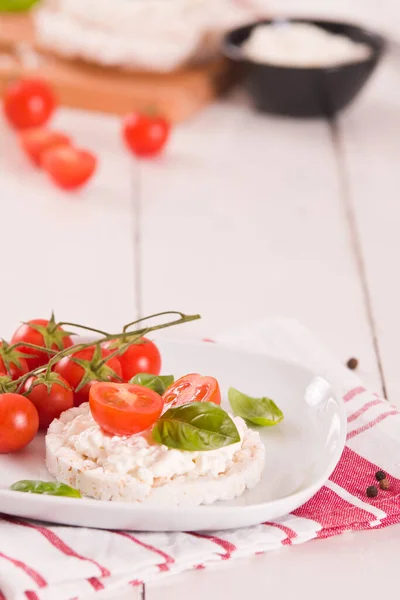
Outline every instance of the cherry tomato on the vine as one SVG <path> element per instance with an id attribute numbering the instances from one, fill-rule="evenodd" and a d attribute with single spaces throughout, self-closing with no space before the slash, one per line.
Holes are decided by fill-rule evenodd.
<path id="1" fill-rule="evenodd" d="M 4 342 L 0 342 L 0 374 L 8 374 L 13 379 L 17 379 L 23 375 L 27 374 L 30 370 L 26 359 L 21 355 L 22 353 L 20 349 L 10 349 L 10 345 L 3 341 Z"/>
<path id="2" fill-rule="evenodd" d="M 88 402 L 90 389 L 93 384 L 100 381 L 117 381 L 122 379 L 122 371 L 120 363 L 117 357 L 106 358 L 112 354 L 112 352 L 96 345 L 91 346 L 91 347 L 81 350 L 63 358 L 54 366 L 54 371 L 63 377 L 74 390 L 74 405 L 78 406 L 84 402 Z M 104 364 L 101 364 L 105 358 Z"/>
<path id="3" fill-rule="evenodd" d="M 4 393 L 0 395 L 0 453 L 7 453 L 16 451 L 21 449 L 28 445 L 33 439 L 38 431 L 39 421 L 37 410 L 30 400 L 19 394 L 11 393 Z"/>
<path id="4" fill-rule="evenodd" d="M 128 115 L 124 118 L 122 126 L 122 132 L 124 140 L 128 148 L 136 155 L 140 157 L 150 157 L 158 155 L 164 147 L 169 137 L 171 128 L 170 124 L 165 118 L 158 116 L 153 116 L 134 112 Z"/>
<path id="5" fill-rule="evenodd" d="M 28 399 L 33 403 L 37 410 L 39 417 L 39 429 L 47 430 L 51 422 L 60 416 L 60 414 L 74 406 L 74 395 L 71 387 L 66 380 L 52 372 L 48 378 L 48 385 L 44 382 L 40 383 L 41 379 L 37 377 L 33 376 L 26 381 L 22 390 Z"/>
<path id="6" fill-rule="evenodd" d="M 22 324 L 16 331 L 12 338 L 12 344 L 23 342 L 49 349 L 60 351 L 73 345 L 70 335 L 61 328 L 57 326 L 53 318 L 49 320 L 43 319 L 35 319 Z M 17 349 L 31 356 L 26 359 L 30 370 L 47 363 L 52 355 L 48 353 L 22 346 Z"/>
<path id="7" fill-rule="evenodd" d="M 7 88 L 4 95 L 3 104 L 4 112 L 7 119 L 10 124 L 17 129 L 24 129 L 34 127 L 39 127 L 45 124 L 52 115 L 56 105 L 56 100 L 53 91 L 46 81 L 38 79 L 24 79 L 11 83 Z"/>
<path id="8" fill-rule="evenodd" d="M 161 368 L 161 356 L 156 344 L 146 338 L 142 338 L 140 342 L 132 343 L 122 354 L 118 354 L 118 358 L 121 365 L 123 380 L 127 382 L 139 373 L 143 373 L 159 375 Z M 106 342 L 103 347 L 109 350 L 114 350 L 125 343 L 121 340 Z"/>
<path id="9" fill-rule="evenodd" d="M 193 402 L 210 402 L 221 405 L 221 395 L 218 381 L 213 377 L 207 376 L 205 377 L 198 374 L 187 374 L 174 382 L 165 392 L 163 396 L 166 408 L 170 408 Z"/>
<path id="10" fill-rule="evenodd" d="M 164 402 L 161 396 L 152 390 L 138 385 L 130 384 L 100 383 L 92 386 L 90 393 L 90 408 L 94 419 L 106 432 L 116 435 L 132 435 L 145 430 L 155 423 L 162 411 Z"/>

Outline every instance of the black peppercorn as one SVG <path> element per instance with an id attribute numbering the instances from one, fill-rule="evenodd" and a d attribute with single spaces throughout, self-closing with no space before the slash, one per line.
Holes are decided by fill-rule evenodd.
<path id="1" fill-rule="evenodd" d="M 354 370 L 356 369 L 358 365 L 358 361 L 355 357 L 351 358 L 347 361 L 347 366 L 350 370 Z"/>
<path id="2" fill-rule="evenodd" d="M 378 490 L 376 486 L 372 485 L 373 486 L 369 486 L 366 491 L 366 495 L 371 498 L 373 498 L 377 496 L 378 494 Z"/>
<path id="3" fill-rule="evenodd" d="M 385 479 L 386 477 L 386 473 L 380 470 L 381 471 L 376 472 L 375 477 L 377 481 L 380 481 Z"/>
<path id="4" fill-rule="evenodd" d="M 379 487 L 383 490 L 388 490 L 390 487 L 390 482 L 387 478 L 383 478 L 385 479 L 380 480 L 379 485 Z"/>

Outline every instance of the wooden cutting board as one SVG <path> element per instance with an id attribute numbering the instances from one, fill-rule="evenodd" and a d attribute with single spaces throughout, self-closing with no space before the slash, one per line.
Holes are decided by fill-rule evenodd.
<path id="1" fill-rule="evenodd" d="M 0 94 L 11 79 L 27 76 L 40 76 L 51 82 L 61 103 L 67 106 L 116 114 L 124 114 L 133 110 L 145 110 L 151 108 L 173 121 L 181 121 L 189 118 L 229 88 L 234 80 L 234 70 L 232 64 L 222 58 L 198 67 L 187 68 L 171 73 L 126 72 L 112 68 L 105 68 L 79 61 L 71 61 L 62 59 L 42 51 L 36 44 L 30 15 L 10 14 L 0 14 Z"/>

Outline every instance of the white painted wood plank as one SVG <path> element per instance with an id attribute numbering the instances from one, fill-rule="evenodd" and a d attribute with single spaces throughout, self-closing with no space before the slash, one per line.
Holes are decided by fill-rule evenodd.
<path id="1" fill-rule="evenodd" d="M 141 163 L 141 208 L 142 310 L 144 314 L 168 308 L 201 313 L 204 320 L 173 331 L 176 336 L 211 335 L 265 316 L 280 314 L 297 318 L 311 328 L 344 360 L 353 354 L 361 359 L 361 373 L 375 388 L 379 388 L 379 379 L 358 276 L 353 256 L 339 187 L 336 164 L 328 126 L 322 121 L 300 121 L 259 116 L 246 107 L 221 102 L 210 108 L 193 121 L 177 128 L 167 154 L 160 161 Z"/>
<path id="2" fill-rule="evenodd" d="M 400 206 L 398 195 L 400 181 L 399 168 L 400 146 L 400 60 L 392 58 L 384 62 L 364 96 L 340 120 L 340 129 L 348 175 L 349 189 L 356 216 L 362 255 L 365 265 L 367 279 L 389 399 L 400 406 L 400 387 L 399 354 L 400 322 L 399 318 L 400 290 L 397 266 L 400 249 L 399 227 L 400 219 Z"/>
<path id="3" fill-rule="evenodd" d="M 346 534 L 321 541 L 313 541 L 297 546 L 285 547 L 280 550 L 252 558 L 226 561 L 223 565 L 200 571 L 189 572 L 146 585 L 146 600 L 172 600 L 176 598 L 189 598 L 193 600 L 218 600 L 222 597 L 232 600 L 241 600 L 246 597 L 255 600 L 267 597 L 283 600 L 292 600 L 296 598 L 306 598 L 310 600 L 332 600 L 355 597 L 369 600 L 381 596 L 383 587 L 389 589 L 397 569 L 400 526 L 395 526 L 387 529 Z"/>
<path id="4" fill-rule="evenodd" d="M 130 158 L 122 151 L 118 119 L 84 112 L 61 110 L 53 125 L 73 135 L 77 144 L 95 151 L 100 161 L 99 171 L 87 187 L 76 193 L 69 193 L 58 190 L 46 177 L 44 173 L 32 167 L 18 147 L 14 134 L 2 122 L 0 132 L 0 212 L 2 224 L 1 238 L 3 253 L 2 267 L 0 332 L 3 337 L 9 336 L 21 320 L 49 316 L 53 308 L 58 319 L 81 322 L 117 331 L 122 323 L 135 318 L 136 312 L 134 288 L 133 205 Z"/>

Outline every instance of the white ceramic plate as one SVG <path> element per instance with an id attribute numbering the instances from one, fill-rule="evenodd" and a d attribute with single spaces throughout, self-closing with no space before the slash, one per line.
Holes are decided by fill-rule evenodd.
<path id="1" fill-rule="evenodd" d="M 108 502 L 91 499 L 73 499 L 12 492 L 7 488 L 14 482 L 21 479 L 52 480 L 44 464 L 44 439 L 41 435 L 21 453 L 0 456 L 0 512 L 21 517 L 57 523 L 100 528 L 150 531 L 217 530 L 249 526 L 285 515 L 303 504 L 322 487 L 339 461 L 345 443 L 346 421 L 342 401 L 336 398 L 328 382 L 299 366 L 263 355 L 249 353 L 215 344 L 160 341 L 159 345 L 163 358 L 163 373 L 178 376 L 191 372 L 215 376 L 220 383 L 225 403 L 228 386 L 233 386 L 250 395 L 266 395 L 274 399 L 284 412 L 284 422 L 275 427 L 259 429 L 266 448 L 266 462 L 262 480 L 256 488 L 229 502 L 223 502 L 183 510 L 179 508 L 159 509 L 119 502 Z"/>

